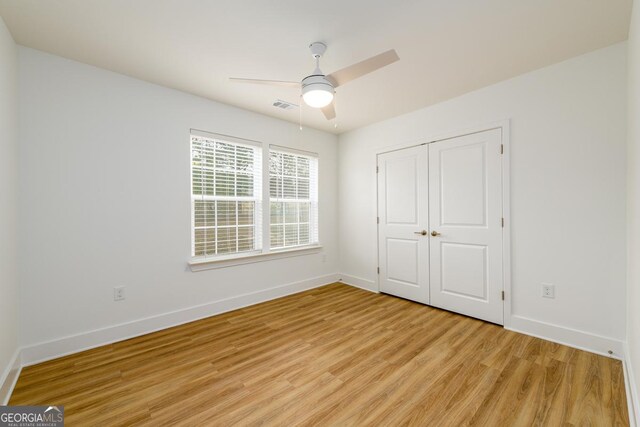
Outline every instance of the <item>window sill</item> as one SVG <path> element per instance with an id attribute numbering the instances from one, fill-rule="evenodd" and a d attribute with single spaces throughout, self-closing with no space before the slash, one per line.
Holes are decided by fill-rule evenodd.
<path id="1" fill-rule="evenodd" d="M 268 252 L 254 253 L 204 259 L 194 259 L 188 262 L 190 268 L 192 272 L 223 268 L 239 265 L 248 264 L 286 258 L 318 253 L 323 249 L 321 245 L 306 246 L 286 249 L 275 250 Z"/>

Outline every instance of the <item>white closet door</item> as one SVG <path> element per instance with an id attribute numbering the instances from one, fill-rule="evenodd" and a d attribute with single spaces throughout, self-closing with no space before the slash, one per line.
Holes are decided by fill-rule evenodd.
<path id="1" fill-rule="evenodd" d="M 497 129 L 441 141 L 429 144 L 429 159 L 430 287 L 431 305 L 503 325 L 502 219 L 501 129 Z"/>
<path id="2" fill-rule="evenodd" d="M 424 145 L 378 155 L 379 269 L 380 291 L 422 303 L 429 303 L 429 263 L 428 216 L 428 149 Z"/>

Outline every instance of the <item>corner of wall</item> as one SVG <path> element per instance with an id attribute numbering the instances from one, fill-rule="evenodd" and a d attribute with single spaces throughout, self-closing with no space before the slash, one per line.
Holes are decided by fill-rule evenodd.
<path id="1" fill-rule="evenodd" d="M 354 276 L 347 274 L 340 273 L 339 275 L 340 279 L 339 280 L 340 282 L 348 285 L 375 293 L 380 293 L 375 282 L 370 280 Z"/>
<path id="2" fill-rule="evenodd" d="M 22 370 L 21 350 L 19 347 L 14 353 L 11 361 L 0 378 L 0 405 L 7 405 Z"/>
<path id="3" fill-rule="evenodd" d="M 627 343 L 624 344 L 624 357 L 623 364 L 625 383 L 625 391 L 626 393 L 630 424 L 632 426 L 640 424 L 640 420 L 638 417 L 640 414 L 640 398 L 638 395 L 638 385 L 636 382 L 634 369 L 631 360 Z"/>
<path id="4" fill-rule="evenodd" d="M 640 70 L 640 1 L 636 0 L 633 5 L 627 47 L 628 108 L 627 115 L 627 242 L 627 281 L 626 296 L 627 304 L 625 356 L 625 373 L 627 377 L 627 393 L 636 418 L 636 423 L 640 425 L 640 289 L 640 265 L 636 261 L 640 255 L 640 124 L 638 117 L 640 111 L 640 78 L 638 74 Z"/>
<path id="5" fill-rule="evenodd" d="M 0 94 L 0 165 L 0 193 L 2 197 L 0 204 L 0 347 L 0 404 L 6 402 L 14 385 L 20 370 L 18 326 L 18 313 L 19 299 L 18 295 L 17 240 L 16 232 L 18 219 L 17 205 L 18 155 L 18 113 L 17 88 L 18 58 L 17 47 L 9 30 L 0 16 Z"/>

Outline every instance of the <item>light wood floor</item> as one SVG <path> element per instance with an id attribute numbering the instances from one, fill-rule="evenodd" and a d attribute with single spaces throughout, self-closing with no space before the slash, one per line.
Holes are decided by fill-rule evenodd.
<path id="1" fill-rule="evenodd" d="M 629 425 L 621 362 L 505 330 L 498 326 L 384 295 L 378 295 L 344 285 L 334 284 L 324 287 L 33 366 L 23 369 L 10 404 L 65 404 L 67 425 L 284 425 L 408 425 L 431 426 L 488 425 L 602 426 Z"/>

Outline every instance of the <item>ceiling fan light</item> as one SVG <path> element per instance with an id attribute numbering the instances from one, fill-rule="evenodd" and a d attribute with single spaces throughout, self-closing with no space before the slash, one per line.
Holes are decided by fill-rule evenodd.
<path id="1" fill-rule="evenodd" d="M 321 88 L 319 89 L 312 89 L 307 91 L 303 94 L 303 98 L 306 104 L 314 108 L 322 108 L 328 105 L 332 102 L 334 96 L 333 93 L 325 88 Z"/>
<path id="2" fill-rule="evenodd" d="M 315 108 L 322 108 L 330 104 L 334 97 L 334 87 L 325 79 L 323 75 L 312 75 L 302 80 L 302 96 L 305 103 L 309 106 Z"/>

